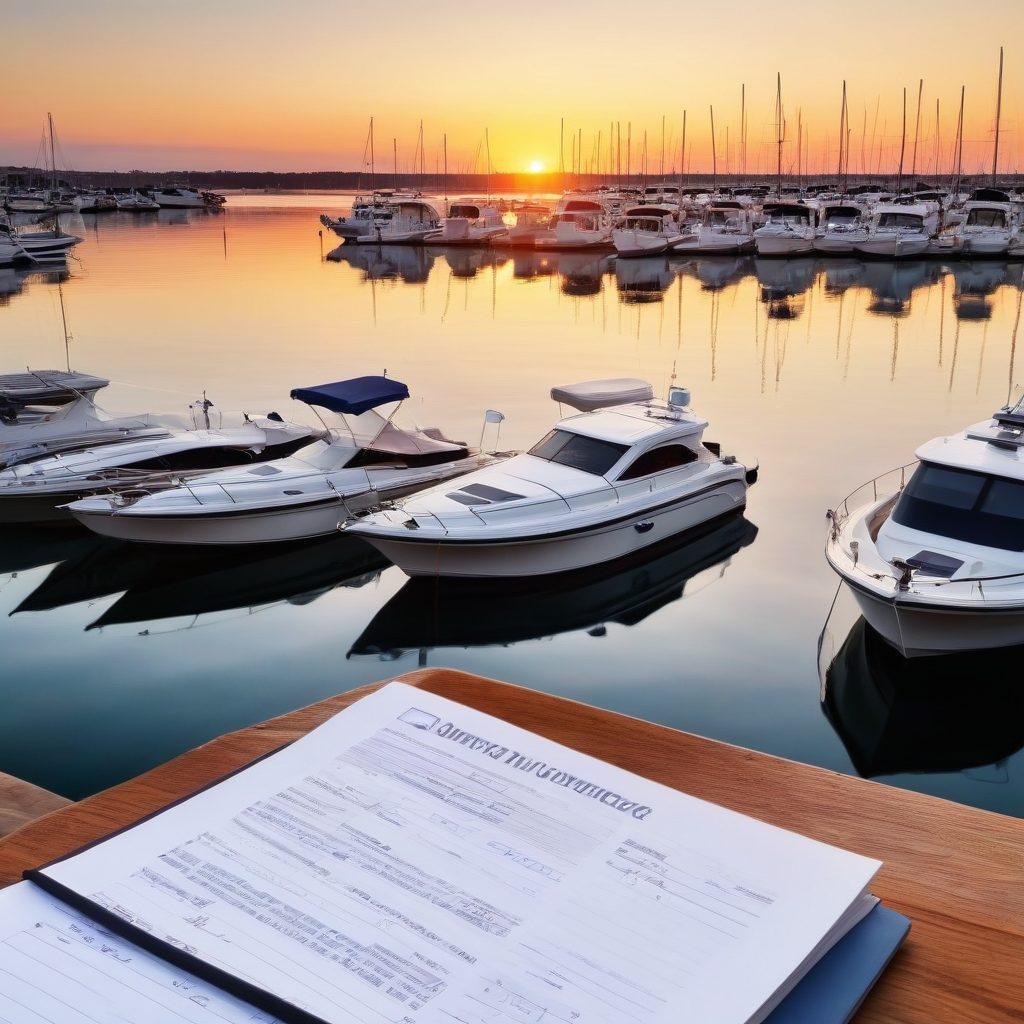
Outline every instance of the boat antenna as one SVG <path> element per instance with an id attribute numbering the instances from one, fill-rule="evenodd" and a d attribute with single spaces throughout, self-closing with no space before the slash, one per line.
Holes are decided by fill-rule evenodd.
<path id="1" fill-rule="evenodd" d="M 1002 96 L 1003 76 L 1003 48 L 1001 45 L 999 53 L 999 63 L 995 128 L 993 160 L 991 184 L 994 186 L 996 182 L 998 162 Z"/>

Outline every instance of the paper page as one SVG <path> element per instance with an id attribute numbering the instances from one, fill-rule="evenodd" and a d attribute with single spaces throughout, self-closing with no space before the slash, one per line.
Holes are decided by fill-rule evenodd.
<path id="1" fill-rule="evenodd" d="M 708 1024 L 742 1024 L 754 1016 L 861 894 L 880 865 L 673 791 L 434 695 L 393 683 L 347 709 L 290 747 L 125 834 L 47 869 L 46 874 L 159 937 L 334 1024 L 619 1024 L 690 1020 Z"/>
<path id="2" fill-rule="evenodd" d="M 27 881 L 0 891 L 0 1020 L 6 1024 L 276 1024 L 275 1019 L 225 994 L 92 923 Z"/>

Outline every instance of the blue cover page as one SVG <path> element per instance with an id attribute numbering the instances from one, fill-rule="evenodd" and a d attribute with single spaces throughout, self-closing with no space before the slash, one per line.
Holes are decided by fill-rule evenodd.
<path id="1" fill-rule="evenodd" d="M 857 1009 L 905 938 L 911 922 L 902 915 L 879 904 L 840 940 L 809 972 L 787 997 L 765 1020 L 765 1024 L 846 1024 L 853 1016 Z"/>

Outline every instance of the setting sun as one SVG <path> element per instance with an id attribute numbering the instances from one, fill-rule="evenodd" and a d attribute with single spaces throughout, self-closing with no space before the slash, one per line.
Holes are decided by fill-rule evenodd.
<path id="1" fill-rule="evenodd" d="M 527 169 L 529 173 L 536 174 L 542 172 L 544 168 L 543 163 L 539 160 L 532 160 L 528 165 Z"/>

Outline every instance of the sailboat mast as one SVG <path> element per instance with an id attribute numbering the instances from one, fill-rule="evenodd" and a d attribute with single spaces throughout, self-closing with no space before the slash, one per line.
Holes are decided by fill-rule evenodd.
<path id="1" fill-rule="evenodd" d="M 740 170 L 741 174 L 745 179 L 746 171 L 746 120 L 745 97 L 745 83 L 741 83 L 741 110 L 740 133 Z"/>
<path id="2" fill-rule="evenodd" d="M 902 124 L 902 129 L 900 155 L 897 180 L 897 195 L 901 193 L 904 163 L 906 135 L 906 89 L 904 86 L 903 93 Z"/>
<path id="3" fill-rule="evenodd" d="M 783 139 L 782 114 L 781 73 L 777 73 L 776 121 L 777 133 L 777 193 L 779 198 L 781 198 L 782 192 L 782 153 Z"/>
<path id="4" fill-rule="evenodd" d="M 398 172 L 397 149 L 397 138 L 393 136 L 393 187 L 397 192 L 398 186 Z"/>
<path id="5" fill-rule="evenodd" d="M 717 155 L 715 137 L 715 128 L 714 121 L 713 106 L 709 106 L 710 115 L 712 153 L 712 192 L 714 193 L 717 188 Z"/>
<path id="6" fill-rule="evenodd" d="M 837 184 L 842 179 L 843 169 L 844 140 L 846 133 L 846 126 L 845 122 L 846 114 L 846 81 L 843 79 L 842 86 L 841 113 L 839 131 L 839 146 L 837 176 Z"/>
<path id="7" fill-rule="evenodd" d="M 375 172 L 374 149 L 374 120 L 372 116 L 370 119 L 369 134 L 370 162 L 370 176 L 371 192 L 375 191 Z"/>
<path id="8" fill-rule="evenodd" d="M 447 145 L 447 134 L 443 133 L 443 199 L 446 217 L 448 212 L 448 168 Z"/>
<path id="9" fill-rule="evenodd" d="M 66 369 L 70 373 L 70 355 L 69 344 L 70 340 L 68 332 L 63 294 L 62 283 L 58 277 L 58 289 L 59 295 L 66 356 Z"/>
<path id="10" fill-rule="evenodd" d="M 488 205 L 490 203 L 491 193 L 491 153 L 489 145 L 489 128 L 485 127 L 486 168 L 486 188 Z"/>
<path id="11" fill-rule="evenodd" d="M 923 79 L 920 79 L 915 122 L 915 132 L 912 158 L 911 177 L 916 179 L 916 164 L 918 148 L 920 125 L 921 107 L 923 88 Z"/>
<path id="12" fill-rule="evenodd" d="M 684 108 L 683 115 L 682 129 L 681 150 L 680 173 L 680 189 L 683 185 L 685 176 L 686 137 L 687 112 Z M 679 198 L 681 202 L 682 197 Z"/>
<path id="13" fill-rule="evenodd" d="M 54 151 L 54 134 L 52 114 L 48 112 L 49 144 L 51 160 L 51 187 L 55 192 L 57 187 L 55 158 Z"/>
<path id="14" fill-rule="evenodd" d="M 663 113 L 661 120 L 661 144 L 660 159 L 659 178 L 664 181 L 665 165 L 665 116 Z"/>
<path id="15" fill-rule="evenodd" d="M 959 192 L 962 172 L 963 138 L 963 123 L 965 92 L 965 86 L 962 84 L 958 121 L 956 147 L 955 172 L 954 180 L 955 182 L 954 193 Z"/>
<path id="16" fill-rule="evenodd" d="M 994 186 L 996 182 L 998 165 L 999 143 L 1003 78 L 1003 47 L 1000 47 L 996 113 L 995 124 L 994 151 L 993 156 L 992 179 L 991 183 Z"/>

